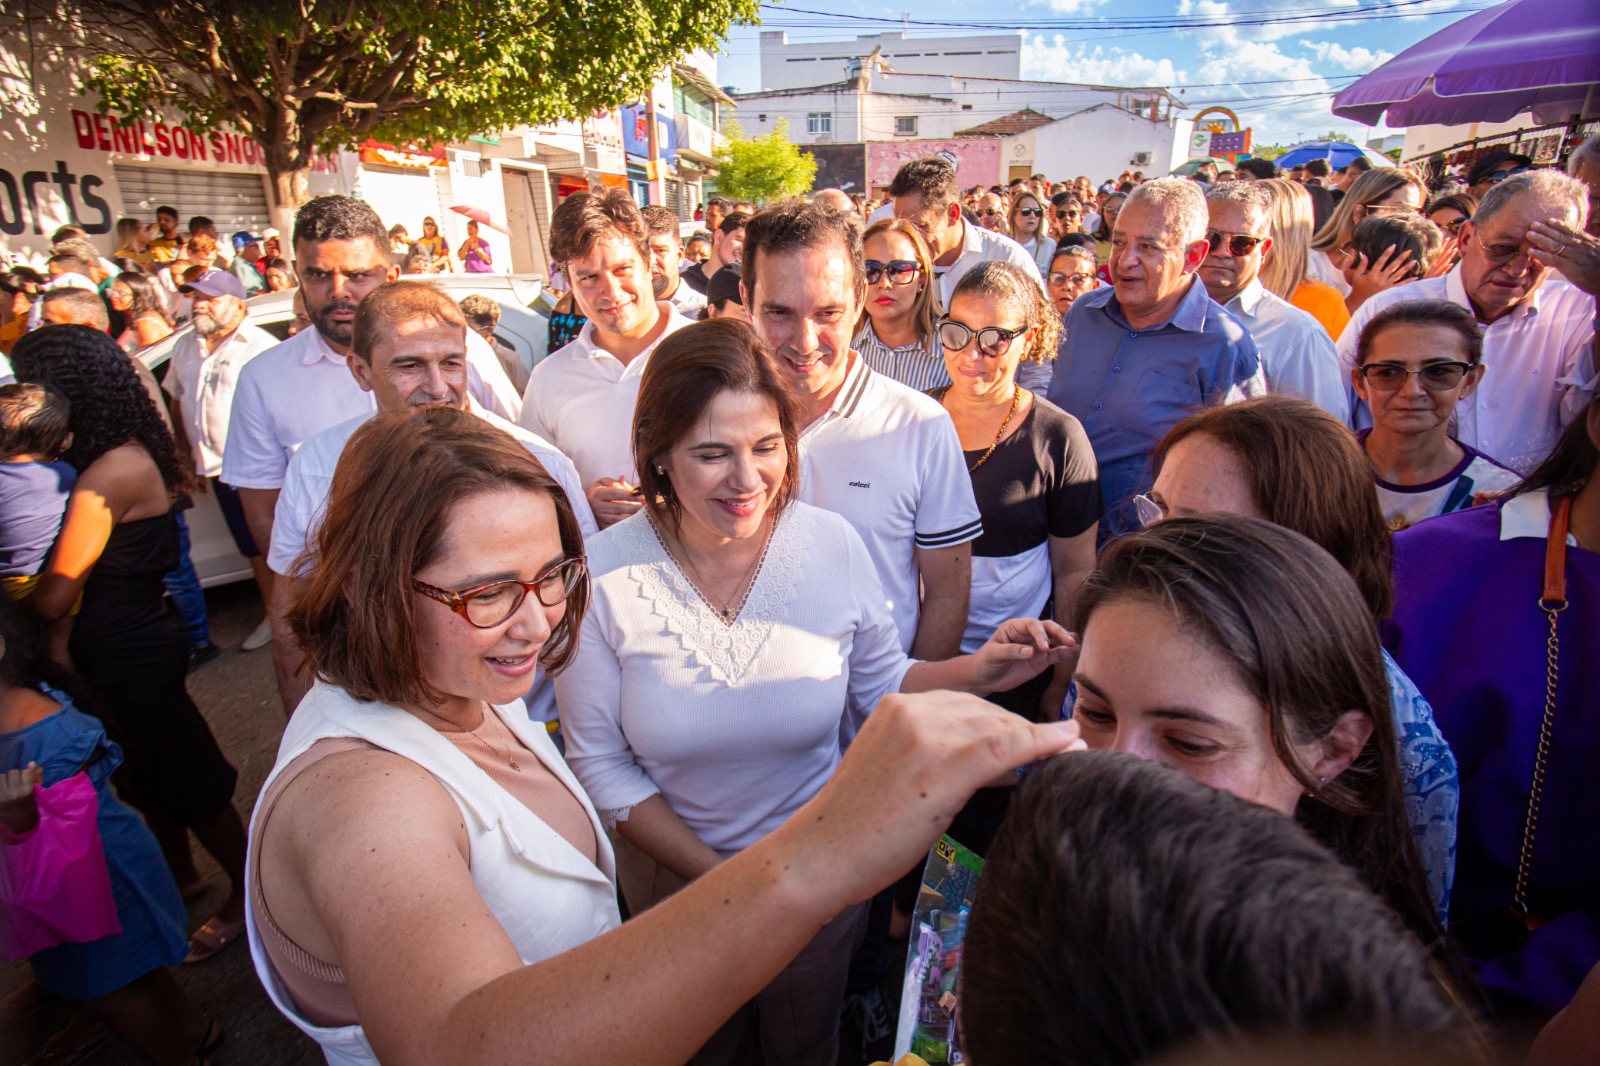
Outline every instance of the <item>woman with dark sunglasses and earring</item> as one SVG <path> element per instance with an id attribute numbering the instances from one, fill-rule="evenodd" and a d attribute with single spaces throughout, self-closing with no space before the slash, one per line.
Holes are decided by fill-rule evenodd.
<path id="1" fill-rule="evenodd" d="M 907 220 L 885 219 L 866 229 L 863 242 L 867 291 L 861 316 L 852 345 L 871 369 L 921 392 L 949 384 L 936 326 L 941 312 L 937 287 L 933 282 L 933 261 L 920 231 Z"/>
<path id="2" fill-rule="evenodd" d="M 1426 518 L 1474 506 L 1482 495 L 1510 488 L 1519 476 L 1491 458 L 1455 440 L 1451 434 L 1455 406 L 1474 392 L 1483 374 L 1481 333 L 1472 312 L 1446 300 L 1421 300 L 1396 303 L 1373 317 L 1361 332 L 1351 376 L 1352 387 L 1372 411 L 1373 427 L 1359 435 L 1375 476 L 1380 504 L 1390 529 L 1400 530 Z"/>
<path id="3" fill-rule="evenodd" d="M 939 330 L 952 385 L 932 393 L 948 411 L 961 440 L 985 529 L 973 545 L 973 583 L 963 653 L 981 646 L 993 621 L 1013 617 L 1071 617 L 1079 585 L 1093 567 L 1101 507 L 1098 471 L 1092 447 L 1079 421 L 1018 382 L 1020 366 L 1050 367 L 1055 359 L 1059 317 L 1034 280 L 1011 263 L 989 262 L 978 264 L 958 282 Z M 991 700 L 1022 714 L 1058 714 L 1070 677 L 1067 668 L 1057 678 L 1040 677 L 1013 692 L 996 694 Z M 997 818 L 961 842 L 979 851 L 998 824 Z"/>

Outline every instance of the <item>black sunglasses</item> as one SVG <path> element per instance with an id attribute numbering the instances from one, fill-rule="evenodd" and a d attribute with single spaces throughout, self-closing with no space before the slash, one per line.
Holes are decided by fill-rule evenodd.
<path id="1" fill-rule="evenodd" d="M 894 285 L 905 285 L 911 283 L 920 271 L 920 264 L 914 261 L 896 260 L 886 263 L 869 259 L 865 263 L 865 277 L 868 284 L 878 284 L 886 272 Z"/>
<path id="2" fill-rule="evenodd" d="M 1045 214 L 1041 208 L 1019 208 L 1016 213 L 1021 216 L 1028 217 L 1041 217 Z"/>
<path id="3" fill-rule="evenodd" d="M 980 351 L 991 358 L 1005 355 L 1014 339 L 1027 333 L 1027 328 L 1012 330 L 992 326 L 974 330 L 962 323 L 945 317 L 939 322 L 938 329 L 941 344 L 947 349 L 954 351 L 964 350 L 976 338 Z"/>
<path id="4" fill-rule="evenodd" d="M 1226 242 L 1229 254 L 1235 257 L 1249 256 L 1265 239 L 1244 234 L 1230 233 L 1214 230 L 1208 230 L 1206 236 L 1210 251 L 1214 252 Z"/>

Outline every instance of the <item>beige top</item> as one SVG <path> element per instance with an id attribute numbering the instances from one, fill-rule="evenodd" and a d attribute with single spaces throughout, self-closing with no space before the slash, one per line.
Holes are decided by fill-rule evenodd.
<path id="1" fill-rule="evenodd" d="M 494 713 L 485 712 L 483 722 L 475 731 L 439 731 L 513 798 L 534 813 L 592 863 L 598 860 L 598 844 L 591 822 L 583 806 Z M 250 871 L 248 887 L 259 922 L 262 945 L 295 1006 L 315 1025 L 333 1028 L 360 1024 L 342 969 L 307 952 L 279 929 L 263 897 L 258 867 Z M 263 835 L 276 802 L 291 782 L 315 763 L 328 756 L 373 745 L 352 736 L 320 739 L 285 768 L 260 799 L 259 830 Z"/>

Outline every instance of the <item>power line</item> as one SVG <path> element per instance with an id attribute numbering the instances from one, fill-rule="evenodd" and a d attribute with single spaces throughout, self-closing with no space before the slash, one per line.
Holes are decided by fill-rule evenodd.
<path id="1" fill-rule="evenodd" d="M 1295 24 L 1306 22 L 1362 22 L 1396 18 L 1413 18 L 1453 12 L 1468 13 L 1495 5 L 1451 6 L 1433 11 L 1417 12 L 1409 9 L 1448 0 L 1397 0 L 1397 2 L 1362 7 L 1348 11 L 1303 8 L 1260 12 L 1253 15 L 1242 12 L 1226 12 L 1214 15 L 1091 17 L 1028 20 L 1028 29 L 1101 30 L 1127 29 L 1146 30 L 1171 30 Z M 891 27 L 904 25 L 941 30 L 985 30 L 1008 29 L 1025 32 L 1014 20 L 905 20 L 762 4 L 763 8 L 777 13 L 811 15 L 829 21 L 820 23 L 803 20 L 788 22 L 777 20 L 762 24 L 774 28 L 818 29 L 843 21 Z"/>

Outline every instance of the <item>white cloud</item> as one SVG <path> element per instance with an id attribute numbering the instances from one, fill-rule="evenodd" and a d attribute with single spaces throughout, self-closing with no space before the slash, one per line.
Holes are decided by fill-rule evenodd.
<path id="1" fill-rule="evenodd" d="M 1382 50 L 1374 51 L 1359 46 L 1349 50 L 1334 42 L 1301 40 L 1299 43 L 1313 52 L 1319 61 L 1332 64 L 1348 71 L 1365 73 L 1393 58 L 1393 53 Z"/>
<path id="2" fill-rule="evenodd" d="M 1035 5 L 1042 5 L 1059 14 L 1070 15 L 1085 13 L 1106 5 L 1107 0 L 1033 0 Z"/>
<path id="3" fill-rule="evenodd" d="M 1169 59 L 1147 57 L 1139 53 L 1097 46 L 1091 49 L 1082 43 L 1069 44 L 1058 34 L 1049 42 L 1040 34 L 1024 40 L 1022 55 L 1022 67 L 1025 76 L 1046 80 L 1111 85 L 1180 85 L 1188 78 Z"/>

